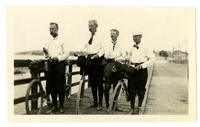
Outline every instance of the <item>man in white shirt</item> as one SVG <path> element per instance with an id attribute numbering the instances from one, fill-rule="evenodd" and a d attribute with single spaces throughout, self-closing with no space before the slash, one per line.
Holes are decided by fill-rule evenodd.
<path id="1" fill-rule="evenodd" d="M 46 87 L 47 93 L 49 93 L 51 94 L 54 107 L 53 107 L 52 111 L 56 111 L 58 110 L 57 99 L 57 95 L 59 95 L 59 102 L 60 102 L 59 106 L 59 110 L 62 114 L 64 111 L 64 94 L 65 76 L 65 59 L 70 55 L 68 54 L 70 53 L 66 52 L 64 43 L 58 36 L 58 24 L 54 22 L 51 22 L 50 25 L 50 33 L 52 37 L 48 43 L 47 42 L 43 48 L 46 58 L 48 58 L 48 67 L 47 76 L 46 74 L 47 80 Z"/>
<path id="2" fill-rule="evenodd" d="M 122 56 L 122 52 L 121 48 L 117 39 L 119 35 L 119 31 L 116 29 L 111 29 L 110 31 L 111 41 L 107 44 L 105 45 L 104 50 L 104 58 L 105 56 L 104 63 L 105 64 L 104 71 L 105 83 L 104 92 L 106 104 L 106 108 L 108 109 L 109 105 L 109 93 L 111 86 L 112 83 L 113 85 L 113 89 L 115 88 L 117 84 L 120 79 L 120 74 L 117 72 L 113 72 L 113 70 L 112 70 L 116 60 L 117 60 Z"/>
<path id="3" fill-rule="evenodd" d="M 136 71 L 136 72 L 132 74 L 133 75 L 129 77 L 128 84 L 129 97 L 131 105 L 131 109 L 130 114 L 140 114 L 141 112 L 141 107 L 145 93 L 146 90 L 145 87 L 147 80 L 148 74 L 147 67 L 152 65 L 154 61 L 154 56 L 153 52 L 149 52 L 141 46 L 140 46 L 142 35 L 141 33 L 135 33 L 134 35 L 133 33 L 133 38 L 134 44 L 130 51 L 130 55 L 129 59 L 131 63 L 131 65 L 135 67 Z M 136 110 L 135 105 L 135 97 L 137 93 L 139 97 L 138 107 Z"/>
<path id="4" fill-rule="evenodd" d="M 96 20 L 89 20 L 89 30 L 90 34 L 88 38 L 88 42 L 85 44 L 83 49 L 82 50 L 82 51 L 87 53 L 88 54 L 87 59 L 87 66 L 88 74 L 89 84 L 91 87 L 93 98 L 93 104 L 89 107 L 92 108 L 97 108 L 97 110 L 101 110 L 102 108 L 103 90 L 103 68 L 101 64 L 103 59 L 102 43 L 102 39 L 97 32 L 98 24 Z M 97 100 L 97 92 L 99 97 Z"/>

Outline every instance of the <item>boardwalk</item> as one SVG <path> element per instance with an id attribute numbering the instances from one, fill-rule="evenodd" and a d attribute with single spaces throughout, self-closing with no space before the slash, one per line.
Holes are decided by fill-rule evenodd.
<path id="1" fill-rule="evenodd" d="M 96 110 L 96 108 L 89 108 L 89 107 L 92 103 L 93 102 L 92 98 L 92 94 L 90 88 L 86 88 L 84 91 L 84 96 L 81 100 L 80 105 L 80 110 L 79 114 L 95 114 L 99 115 L 108 114 L 106 111 L 106 107 L 104 97 L 103 100 L 103 110 L 99 111 Z M 70 98 L 66 99 L 64 104 L 64 108 L 65 112 L 61 114 L 71 115 L 77 114 L 76 111 L 76 104 L 77 94 L 75 93 L 71 95 Z M 118 109 L 120 109 L 120 111 L 116 111 L 112 114 L 116 114 L 123 115 L 128 114 L 130 110 L 130 102 L 127 102 L 125 96 L 125 92 L 122 92 L 122 94 L 118 103 Z M 46 114 L 45 112 L 49 109 L 47 108 L 49 107 L 45 106 L 42 111 L 43 113 L 41 114 Z M 149 86 L 148 88 L 151 79 L 150 77 L 152 76 L 149 76 L 149 78 L 146 86 L 148 90 Z M 149 70 L 149 74 L 152 73 L 152 67 L 151 67 L 147 70 Z M 110 96 L 112 94 L 113 90 L 111 88 L 110 92 Z M 60 114 L 59 112 L 58 112 L 52 113 L 56 115 Z M 31 113 L 35 114 L 36 112 L 34 111 Z M 137 102 L 137 97 L 136 99 L 136 104 Z M 127 82 L 127 80 L 124 81 Z M 145 105 L 141 106 L 144 107 L 144 106 Z M 144 101 L 146 101 L 145 99 Z"/>
<path id="2" fill-rule="evenodd" d="M 179 64 L 171 63 L 164 61 L 157 61 L 155 65 L 152 79 L 149 90 L 148 97 L 144 114 L 149 114 L 170 115 L 179 114 L 183 115 L 188 113 L 188 91 L 187 70 L 187 65 L 185 64 Z"/>
<path id="3" fill-rule="evenodd" d="M 81 107 L 80 112 L 80 114 L 98 114 L 100 115 L 107 114 L 106 109 L 105 101 L 103 97 L 103 110 L 99 111 L 96 110 L 96 108 L 88 108 L 92 103 L 92 94 L 90 89 L 91 88 L 85 90 L 85 92 L 84 97 L 82 99 L 80 109 Z M 76 114 L 75 103 L 76 105 L 76 96 L 74 93 L 74 95 L 69 98 L 71 99 L 66 100 L 65 105 L 65 114 Z M 131 105 L 127 102 L 126 102 L 124 94 L 123 93 L 119 104 L 120 109 L 124 109 L 121 111 L 115 112 L 115 114 L 127 114 L 129 111 L 130 106 L 128 105 Z M 112 93 L 112 90 L 111 91 Z"/>
<path id="4" fill-rule="evenodd" d="M 186 114 L 188 113 L 188 92 L 187 71 L 187 65 L 181 64 L 170 63 L 166 61 L 162 60 L 158 60 L 155 64 L 153 73 L 146 86 L 147 90 L 147 93 L 143 105 L 143 114 L 146 115 L 152 115 L 156 114 L 163 115 Z M 90 88 L 86 88 L 85 91 L 84 97 L 82 99 L 80 109 L 80 113 L 78 114 L 85 114 L 83 115 L 92 114 L 103 115 L 107 114 L 106 109 L 104 97 L 103 100 L 103 110 L 99 111 L 98 111 L 94 108 L 87 108 L 91 105 L 92 101 L 92 96 Z M 66 99 L 65 104 L 65 111 L 63 115 L 75 115 L 76 113 L 76 99 L 77 97 L 75 92 L 69 99 Z M 123 93 L 120 102 L 117 106 L 123 111 L 117 111 L 113 114 L 124 114 L 122 115 L 128 114 L 128 113 L 130 109 L 130 103 L 125 100 L 125 96 Z M 56 112 L 55 115 L 60 114 L 59 112 Z M 112 90 L 109 91 L 112 93 Z M 149 69 L 150 70 L 153 68 Z"/>
<path id="5" fill-rule="evenodd" d="M 97 111 L 96 108 L 89 108 L 89 107 L 92 103 L 93 102 L 92 98 L 92 94 L 90 88 L 86 88 L 84 91 L 84 96 L 81 100 L 80 105 L 80 110 L 79 114 L 85 115 L 89 114 L 88 115 L 96 114 L 97 115 L 107 115 L 105 101 L 103 97 L 103 109 L 101 111 Z M 76 100 L 77 96 L 75 92 L 69 99 L 66 99 L 64 108 L 65 112 L 61 114 L 63 114 L 67 115 L 72 115 L 76 114 Z M 125 97 L 125 93 L 123 92 L 121 95 L 118 105 L 118 109 L 120 109 L 120 111 L 116 111 L 113 113 L 111 114 L 118 115 L 125 115 L 129 113 L 130 109 L 130 102 L 127 102 Z M 151 79 L 149 75 L 149 80 L 147 83 L 146 87 L 148 88 Z M 149 74 L 151 73 L 153 68 L 151 67 L 147 70 L 149 70 Z M 55 112 L 54 114 L 56 115 L 60 114 L 59 112 Z M 110 93 L 111 96 L 113 90 L 111 88 Z M 138 100 L 137 100 L 138 98 L 136 97 L 136 104 Z M 144 108 L 145 105 L 141 106 L 143 107 L 142 109 L 144 109 Z M 127 82 L 127 80 L 124 81 Z M 144 101 L 146 101 L 145 99 Z"/>

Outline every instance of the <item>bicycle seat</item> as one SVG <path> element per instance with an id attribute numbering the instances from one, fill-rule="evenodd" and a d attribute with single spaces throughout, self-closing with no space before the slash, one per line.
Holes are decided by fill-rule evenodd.
<path id="1" fill-rule="evenodd" d="M 127 63 L 124 64 L 120 62 L 116 61 L 113 67 L 114 68 L 117 70 L 115 71 L 121 74 L 123 78 L 127 78 L 134 73 L 136 69 L 126 64 Z"/>
<path id="2" fill-rule="evenodd" d="M 77 62 L 77 66 L 80 67 L 80 74 L 83 75 L 83 71 L 84 71 L 84 75 L 87 75 L 88 73 L 86 62 L 87 62 L 86 56 L 78 56 Z"/>
<path id="3" fill-rule="evenodd" d="M 45 63 L 46 60 L 33 60 L 32 63 L 31 61 L 29 65 L 30 73 L 40 73 L 45 71 L 45 65 L 44 67 Z"/>

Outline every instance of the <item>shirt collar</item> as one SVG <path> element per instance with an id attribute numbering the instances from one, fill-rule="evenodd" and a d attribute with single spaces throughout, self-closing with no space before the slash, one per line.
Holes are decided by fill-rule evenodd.
<path id="1" fill-rule="evenodd" d="M 56 36 L 58 37 L 53 38 L 55 37 L 52 37 L 52 40 L 56 40 L 60 37 Z"/>
<path id="2" fill-rule="evenodd" d="M 111 40 L 112 44 L 115 42 L 116 45 L 118 43 L 117 39 L 116 41 Z"/>

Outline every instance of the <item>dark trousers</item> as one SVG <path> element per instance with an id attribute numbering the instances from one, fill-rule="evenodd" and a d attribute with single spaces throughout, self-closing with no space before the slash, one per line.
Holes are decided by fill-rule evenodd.
<path id="1" fill-rule="evenodd" d="M 107 109 L 109 106 L 109 93 L 111 86 L 112 83 L 113 85 L 113 90 L 114 90 L 117 84 L 120 79 L 120 73 L 116 72 L 113 72 L 112 69 L 115 63 L 116 62 L 109 62 L 105 65 L 104 70 L 105 84 L 104 88 L 104 92 L 106 104 Z"/>
<path id="2" fill-rule="evenodd" d="M 49 63 L 48 66 L 48 72 L 46 74 L 47 81 L 46 86 L 46 90 L 47 94 L 51 94 L 54 107 L 58 108 L 57 107 L 57 96 L 59 95 L 60 108 L 61 107 L 63 107 L 64 101 L 64 88 L 66 80 L 65 79 L 65 64 L 63 60 L 62 62 L 54 63 Z"/>
<path id="3" fill-rule="evenodd" d="M 148 73 L 147 68 L 139 70 L 137 70 L 133 75 L 129 77 L 128 82 L 128 88 L 130 103 L 131 103 L 131 107 L 132 109 L 135 108 L 135 99 L 137 93 L 139 97 L 139 101 L 138 106 L 141 107 L 145 93 L 146 90 L 145 87 L 147 81 Z"/>
<path id="4" fill-rule="evenodd" d="M 89 55 L 87 59 L 88 60 L 87 64 L 88 62 L 88 73 L 89 85 L 91 86 L 92 96 L 93 94 L 94 105 L 98 105 L 98 104 L 102 106 L 103 92 L 103 66 L 101 65 L 103 58 L 101 57 L 99 58 L 91 59 L 92 55 Z M 98 93 L 98 98 L 97 96 Z"/>

